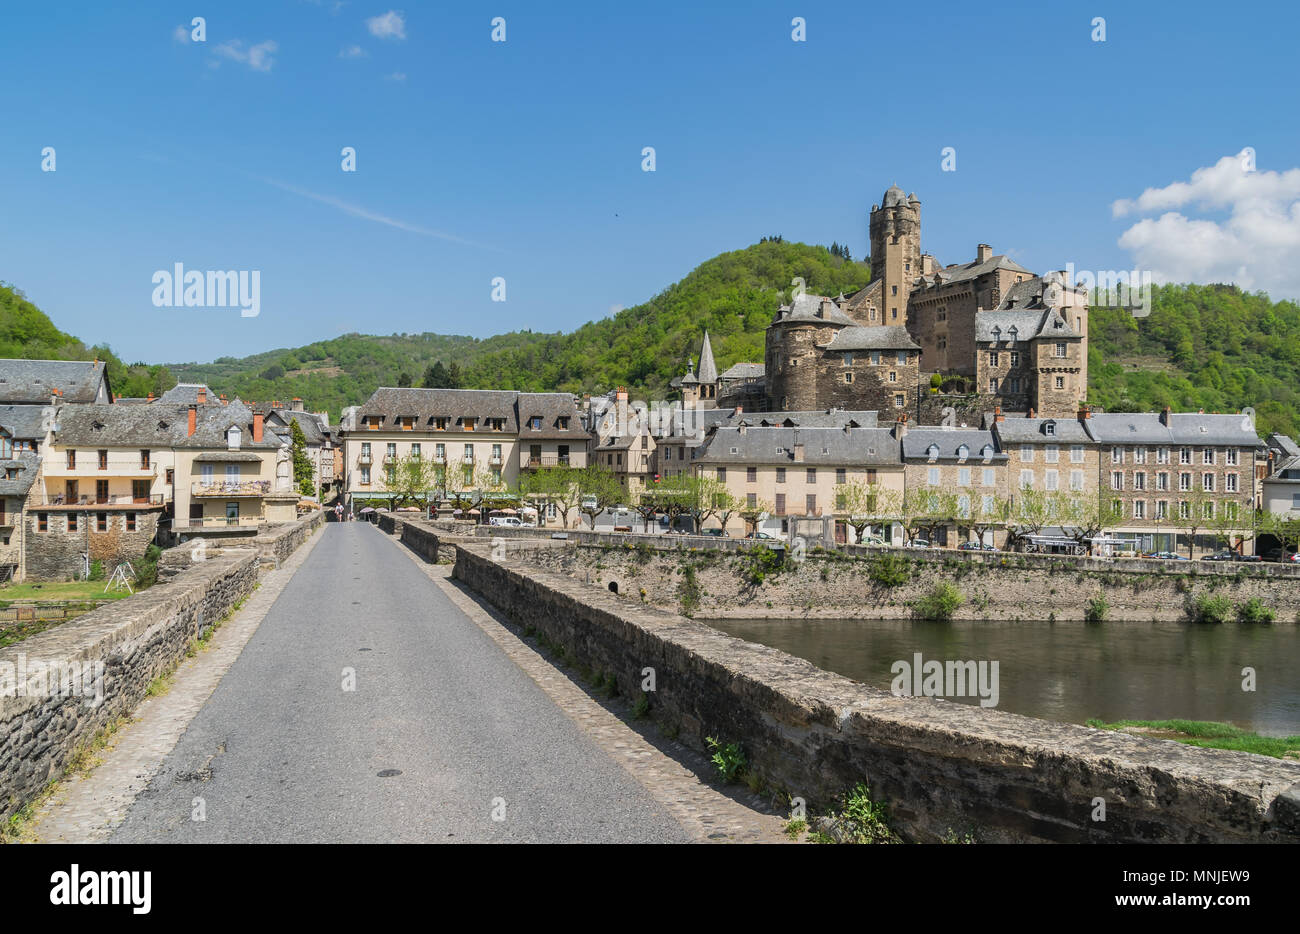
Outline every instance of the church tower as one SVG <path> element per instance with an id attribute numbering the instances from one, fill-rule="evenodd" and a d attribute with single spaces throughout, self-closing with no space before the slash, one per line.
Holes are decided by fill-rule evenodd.
<path id="1" fill-rule="evenodd" d="M 894 184 L 885 192 L 881 204 L 872 206 L 869 219 L 869 232 L 872 280 L 881 282 L 880 307 L 883 325 L 907 326 L 907 306 L 912 280 L 922 273 L 920 243 L 921 221 L 921 203 L 914 193 L 910 197 Z"/>

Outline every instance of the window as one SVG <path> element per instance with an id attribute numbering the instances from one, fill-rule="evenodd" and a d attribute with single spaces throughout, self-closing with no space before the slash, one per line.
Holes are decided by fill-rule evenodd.
<path id="1" fill-rule="evenodd" d="M 958 486 L 970 486 L 971 482 L 971 472 L 970 468 L 959 468 L 958 475 Z"/>
<path id="2" fill-rule="evenodd" d="M 165 483 L 168 485 L 174 485 L 174 468 L 167 468 L 165 472 Z"/>
<path id="3" fill-rule="evenodd" d="M 1191 474 L 1188 472 L 1179 472 L 1179 483 L 1178 488 L 1180 492 L 1185 492 L 1191 490 Z"/>
<path id="4" fill-rule="evenodd" d="M 992 468 L 986 468 L 983 470 L 982 485 L 988 487 L 996 486 L 996 471 Z"/>
<path id="5" fill-rule="evenodd" d="M 1049 491 L 1055 491 L 1059 489 L 1059 479 L 1057 470 L 1047 470 L 1045 473 L 1045 489 Z"/>
<path id="6" fill-rule="evenodd" d="M 1239 462 L 1239 450 L 1236 448 L 1228 448 L 1225 452 L 1225 463 L 1229 466 L 1237 466 Z"/>
<path id="7" fill-rule="evenodd" d="M 1034 484 L 1034 474 L 1033 470 L 1021 470 L 1020 475 L 1020 489 L 1032 489 Z"/>
<path id="8" fill-rule="evenodd" d="M 446 457 L 446 449 L 444 443 L 435 443 L 435 462 L 444 462 Z"/>
<path id="9" fill-rule="evenodd" d="M 1156 503 L 1156 509 L 1155 516 L 1156 520 L 1164 520 L 1168 518 L 1168 501 L 1162 500 L 1158 500 Z"/>
<path id="10" fill-rule="evenodd" d="M 369 485 L 371 482 L 371 476 L 370 467 L 367 465 L 362 465 L 360 471 L 361 475 L 360 480 L 360 485 Z"/>
<path id="11" fill-rule="evenodd" d="M 1045 462 L 1050 463 L 1057 463 L 1059 460 L 1059 447 L 1056 445 L 1047 445 L 1044 450 L 1045 456 Z"/>
<path id="12" fill-rule="evenodd" d="M 1084 472 L 1081 470 L 1071 470 L 1070 475 L 1070 489 L 1073 491 L 1082 491 L 1084 488 Z"/>
<path id="13" fill-rule="evenodd" d="M 776 515 L 785 515 L 786 511 L 786 495 L 783 493 L 779 493 L 775 495 L 774 511 Z"/>
<path id="14" fill-rule="evenodd" d="M 397 456 L 396 451 L 396 443 L 388 443 L 386 447 L 386 460 L 391 461 L 395 460 Z"/>
<path id="15" fill-rule="evenodd" d="M 128 512 L 126 515 L 126 531 L 131 532 L 136 531 L 136 513 L 132 512 Z"/>
<path id="16" fill-rule="evenodd" d="M 786 483 L 786 468 L 778 467 L 776 470 L 776 483 L 781 484 Z"/>
<path id="17" fill-rule="evenodd" d="M 1144 447 L 1136 447 L 1134 450 L 1134 463 L 1139 464 L 1145 464 L 1147 461 L 1147 449 Z"/>
<path id="18" fill-rule="evenodd" d="M 1059 375 L 1055 377 L 1055 389 L 1060 390 L 1065 389 L 1065 381 L 1063 376 Z"/>
<path id="19" fill-rule="evenodd" d="M 718 467 L 716 470 L 716 478 L 721 483 L 725 483 L 727 478 L 726 469 L 725 467 Z"/>
<path id="20" fill-rule="evenodd" d="M 1070 459 L 1071 463 L 1084 463 L 1084 445 L 1072 445 L 1070 449 Z"/>
<path id="21" fill-rule="evenodd" d="M 843 375 L 845 384 L 852 384 L 854 375 L 852 372 L 845 372 Z"/>
<path id="22" fill-rule="evenodd" d="M 1215 465 L 1215 453 L 1213 448 L 1205 448 L 1203 451 L 1203 465 Z"/>
<path id="23" fill-rule="evenodd" d="M 990 377 L 988 383 L 988 391 L 992 394 L 996 394 L 998 390 L 998 379 Z"/>
<path id="24" fill-rule="evenodd" d="M 1027 445 L 1022 445 L 1020 449 L 1020 459 L 1025 463 L 1033 462 L 1034 458 L 1034 447 Z"/>
<path id="25" fill-rule="evenodd" d="M 892 383 L 897 382 L 897 371 L 890 370 L 888 376 L 888 382 Z"/>
<path id="26" fill-rule="evenodd" d="M 1238 475 L 1234 473 L 1225 475 L 1225 492 L 1235 493 L 1238 492 Z"/>
<path id="27" fill-rule="evenodd" d="M 1009 352 L 1010 363 L 1010 367 L 1014 369 L 1019 366 L 1019 361 L 1020 353 L 1016 351 Z"/>
<path id="28" fill-rule="evenodd" d="M 463 461 L 468 464 L 472 464 L 474 460 L 474 448 L 473 444 L 465 444 L 463 451 Z"/>
<path id="29" fill-rule="evenodd" d="M 74 512 L 69 512 L 67 518 L 67 528 L 69 532 L 74 532 L 78 530 L 78 514 Z"/>
<path id="30" fill-rule="evenodd" d="M 1123 448 L 1119 446 L 1112 446 L 1111 451 L 1111 458 L 1112 464 L 1122 464 L 1124 461 L 1123 452 Z"/>
<path id="31" fill-rule="evenodd" d="M 1204 503 L 1203 518 L 1208 519 L 1214 519 L 1214 511 L 1215 503 L 1212 501 L 1207 501 Z"/>
<path id="32" fill-rule="evenodd" d="M 995 496 L 988 494 L 982 495 L 982 508 L 986 516 L 992 514 L 995 508 Z"/>
<path id="33" fill-rule="evenodd" d="M 843 366 L 848 367 L 853 365 L 853 355 L 851 352 L 847 352 L 842 355 Z"/>
<path id="34" fill-rule="evenodd" d="M 1157 449 L 1157 463 L 1162 464 L 1169 464 L 1169 448 L 1165 447 L 1161 447 Z"/>
<path id="35" fill-rule="evenodd" d="M 108 466 L 108 452 L 106 449 L 98 450 L 98 470 L 107 470 Z"/>
<path id="36" fill-rule="evenodd" d="M 746 471 L 746 482 L 753 483 L 757 481 L 757 468 L 753 467 L 748 467 Z"/>
<path id="37" fill-rule="evenodd" d="M 809 484 L 816 484 L 816 477 L 817 473 L 816 468 L 806 468 L 806 482 Z"/>
<path id="38" fill-rule="evenodd" d="M 37 532 L 44 532 L 48 531 L 48 513 L 37 513 Z"/>
<path id="39" fill-rule="evenodd" d="M 989 351 L 989 363 L 990 367 L 994 367 L 998 366 L 999 359 L 999 355 L 997 351 Z"/>
<path id="40" fill-rule="evenodd" d="M 1141 491 L 1145 491 L 1146 487 L 1146 473 L 1142 471 L 1134 472 L 1134 490 Z"/>
<path id="41" fill-rule="evenodd" d="M 878 351 L 871 351 L 870 358 L 871 364 L 877 366 L 881 364 L 881 353 Z"/>
<path id="42" fill-rule="evenodd" d="M 1059 342 L 1055 344 L 1054 352 L 1054 356 L 1058 358 L 1064 358 L 1067 354 L 1067 344 L 1063 342 Z"/>
<path id="43" fill-rule="evenodd" d="M 414 443 L 410 445 L 410 457 L 415 461 L 419 461 L 421 458 L 421 445 L 418 443 Z"/>
<path id="44" fill-rule="evenodd" d="M 816 502 L 817 498 L 815 494 L 806 494 L 806 514 L 811 515 L 816 514 L 817 510 Z"/>
<path id="45" fill-rule="evenodd" d="M 1156 475 L 1156 489 L 1159 491 L 1167 491 L 1169 488 L 1169 474 L 1166 472 L 1161 472 Z"/>
<path id="46" fill-rule="evenodd" d="M 461 419 L 463 430 L 469 432 L 475 430 L 476 424 L 476 419 L 472 417 L 465 417 Z"/>
<path id="47" fill-rule="evenodd" d="M 491 457 L 491 463 L 499 465 L 502 461 L 502 446 L 500 443 L 492 444 Z"/>
<path id="48" fill-rule="evenodd" d="M 1146 502 L 1143 500 L 1135 500 L 1133 504 L 1133 515 L 1135 519 L 1145 519 L 1146 509 Z"/>
<path id="49" fill-rule="evenodd" d="M 846 483 L 847 477 L 847 473 L 845 468 L 836 468 L 836 477 L 835 481 L 837 485 L 842 485 Z"/>
<path id="50" fill-rule="evenodd" d="M 106 512 L 98 512 L 96 515 L 96 527 L 97 531 L 102 532 L 107 531 L 108 523 Z"/>
<path id="51" fill-rule="evenodd" d="M 1191 457 L 1192 455 L 1191 448 L 1184 447 L 1179 449 L 1179 463 L 1182 465 L 1189 465 L 1191 462 Z"/>
<path id="52" fill-rule="evenodd" d="M 755 509 L 757 505 L 757 493 L 746 493 L 746 500 L 747 508 L 751 509 Z"/>
<path id="53" fill-rule="evenodd" d="M 959 461 L 965 461 L 969 456 L 969 445 L 963 444 L 959 446 L 957 453 Z"/>
<path id="54" fill-rule="evenodd" d="M 1235 502 L 1225 502 L 1223 505 L 1224 514 L 1227 519 L 1235 521 L 1238 517 L 1238 504 Z"/>
<path id="55" fill-rule="evenodd" d="M 1207 492 L 1213 492 L 1215 488 L 1215 474 L 1207 472 L 1203 474 L 1203 490 Z"/>
<path id="56" fill-rule="evenodd" d="M 894 407 L 900 409 L 904 407 L 905 403 L 905 396 L 902 394 L 895 394 L 894 399 Z"/>
<path id="57" fill-rule="evenodd" d="M 928 468 L 927 477 L 927 483 L 931 486 L 938 486 L 940 483 L 940 468 L 932 467 Z"/>
<path id="58" fill-rule="evenodd" d="M 1179 518 L 1185 520 L 1191 517 L 1190 503 L 1186 501 L 1179 501 Z"/>
<path id="59" fill-rule="evenodd" d="M 529 419 L 529 426 L 532 431 L 539 431 L 542 427 L 542 418 L 538 416 L 535 416 Z"/>
<path id="60" fill-rule="evenodd" d="M 76 469 L 76 449 L 69 449 L 66 453 L 66 463 L 67 469 Z"/>
<path id="61" fill-rule="evenodd" d="M 1124 489 L 1124 473 L 1121 471 L 1113 471 L 1111 477 L 1111 489 L 1119 491 Z"/>

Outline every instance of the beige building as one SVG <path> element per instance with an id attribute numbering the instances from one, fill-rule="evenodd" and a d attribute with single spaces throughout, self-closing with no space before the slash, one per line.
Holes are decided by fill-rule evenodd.
<path id="1" fill-rule="evenodd" d="M 930 494 L 955 494 L 954 519 L 935 526 L 931 546 L 954 547 L 968 540 L 971 526 L 962 520 L 992 514 L 998 502 L 1007 500 L 1008 456 L 999 449 L 997 440 L 992 431 L 966 428 L 909 428 L 904 420 L 895 426 L 895 434 L 901 437 L 907 501 L 910 512 L 922 511 Z M 997 534 L 994 541 L 986 540 L 986 544 L 999 544 L 1005 537 Z"/>

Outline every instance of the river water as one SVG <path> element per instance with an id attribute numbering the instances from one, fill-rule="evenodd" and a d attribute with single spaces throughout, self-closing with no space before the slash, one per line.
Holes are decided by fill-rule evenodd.
<path id="1" fill-rule="evenodd" d="M 1045 719 L 1083 724 L 1087 719 L 1182 719 L 1223 721 L 1270 736 L 1300 735 L 1300 627 L 1293 624 L 1258 626 L 1173 623 L 955 622 L 852 620 L 704 620 L 723 632 L 785 651 L 828 670 L 888 691 L 894 678 L 890 667 L 899 660 L 913 664 L 916 652 L 926 661 L 998 661 L 998 709 Z M 1242 668 L 1256 671 L 1256 691 L 1243 691 Z M 963 702 L 979 703 L 974 695 Z"/>

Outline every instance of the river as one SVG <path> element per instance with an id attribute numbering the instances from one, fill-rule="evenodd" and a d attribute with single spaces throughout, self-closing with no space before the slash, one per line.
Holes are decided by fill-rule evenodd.
<path id="1" fill-rule="evenodd" d="M 957 622 L 842 620 L 726 620 L 703 621 L 731 635 L 780 649 L 823 668 L 876 687 L 890 689 L 895 661 L 911 662 L 919 651 L 924 661 L 998 661 L 1000 710 L 1053 720 L 1083 724 L 1088 719 L 1182 719 L 1223 721 L 1270 736 L 1300 735 L 1300 627 L 1293 624 L 1262 626 L 1173 623 Z M 1243 691 L 1242 668 L 1255 669 L 1256 691 Z"/>

